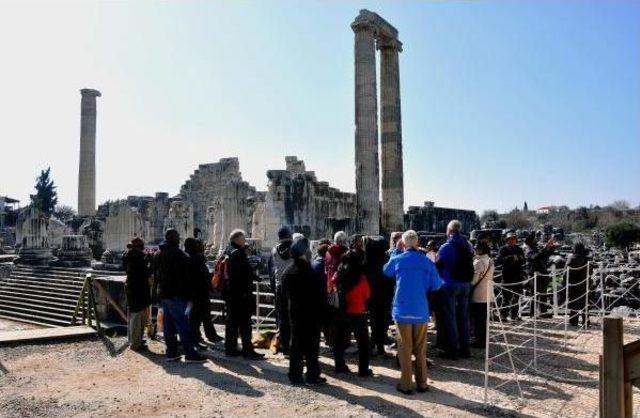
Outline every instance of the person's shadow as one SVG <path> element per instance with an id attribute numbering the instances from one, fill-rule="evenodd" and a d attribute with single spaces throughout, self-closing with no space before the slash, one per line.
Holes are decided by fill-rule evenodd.
<path id="1" fill-rule="evenodd" d="M 242 379 L 227 373 L 218 373 L 205 366 L 207 363 L 190 363 L 186 364 L 181 361 L 167 361 L 164 355 L 152 352 L 147 352 L 140 355 L 151 362 L 163 368 L 168 374 L 175 375 L 185 378 L 195 378 L 207 385 L 214 388 L 231 393 L 251 397 L 259 397 L 264 396 L 264 393 L 255 389 Z M 207 362 L 211 362 L 212 358 L 209 356 Z"/>

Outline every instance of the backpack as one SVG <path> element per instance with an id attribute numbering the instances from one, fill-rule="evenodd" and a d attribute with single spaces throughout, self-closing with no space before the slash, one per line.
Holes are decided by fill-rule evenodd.
<path id="1" fill-rule="evenodd" d="M 227 290 L 229 282 L 228 267 L 228 261 L 229 259 L 228 255 L 224 254 L 217 259 L 215 265 L 211 283 L 212 288 L 216 291 L 222 293 Z"/>
<path id="2" fill-rule="evenodd" d="M 474 269 L 473 260 L 474 254 L 468 247 L 466 240 L 463 245 L 456 245 L 456 250 L 458 253 L 458 257 L 457 262 L 454 268 L 454 277 L 463 282 L 472 282 L 474 275 Z"/>

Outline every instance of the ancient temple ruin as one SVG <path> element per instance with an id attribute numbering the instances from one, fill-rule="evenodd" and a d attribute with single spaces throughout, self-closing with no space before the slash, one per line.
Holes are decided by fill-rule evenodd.
<path id="1" fill-rule="evenodd" d="M 359 232 L 370 234 L 379 234 L 381 224 L 384 233 L 403 229 L 404 202 L 402 144 L 399 72 L 399 54 L 402 50 L 402 44 L 398 39 L 398 31 L 378 14 L 362 9 L 351 26 L 355 34 L 355 147 L 357 228 Z M 381 126 L 380 171 L 378 149 L 378 127 L 376 63 L 376 48 L 380 50 Z M 380 205 L 380 173 L 382 178 L 382 201 Z"/>
<path id="2" fill-rule="evenodd" d="M 173 197 L 163 192 L 150 196 L 135 196 L 102 205 L 95 211 L 95 170 L 96 98 L 102 94 L 94 89 L 82 89 L 80 159 L 78 198 L 79 222 L 71 233 L 85 235 L 86 242 L 68 237 L 63 245 L 60 233 L 56 247 L 63 246 L 69 255 L 80 254 L 88 244 L 97 256 L 104 250 L 103 261 L 111 265 L 117 265 L 119 256 L 131 238 L 139 237 L 152 246 L 161 243 L 166 228 L 176 228 L 183 238 L 194 236 L 206 242 L 211 250 L 216 251 L 224 247 L 232 230 L 238 228 L 246 230 L 255 246 L 270 247 L 277 242 L 277 230 L 284 225 L 313 239 L 329 238 L 338 230 L 372 235 L 410 228 L 423 231 L 443 232 L 445 223 L 454 218 L 460 218 L 468 231 L 477 225 L 475 212 L 438 208 L 428 201 L 423 207 L 410 207 L 408 213 L 404 213 L 402 138 L 399 69 L 399 53 L 403 51 L 397 30 L 378 14 L 362 9 L 351 26 L 354 32 L 355 84 L 355 172 L 356 193 L 343 192 L 318 179 L 314 171 L 308 171 L 303 161 L 294 156 L 285 156 L 285 168 L 267 170 L 268 189 L 260 191 L 243 179 L 238 158 L 223 158 L 216 162 L 199 165 Z M 376 50 L 380 51 L 380 122 L 378 118 L 378 99 L 376 71 Z"/>
<path id="3" fill-rule="evenodd" d="M 81 112 L 80 149 L 78 191 L 78 212 L 79 216 L 94 216 L 96 208 L 96 179 L 95 160 L 96 138 L 96 97 L 101 97 L 101 93 L 97 90 L 89 89 L 81 89 Z"/>

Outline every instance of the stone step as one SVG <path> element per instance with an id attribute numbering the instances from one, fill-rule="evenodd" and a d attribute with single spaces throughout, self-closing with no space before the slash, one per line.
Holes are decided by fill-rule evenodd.
<path id="1" fill-rule="evenodd" d="M 64 308 L 73 310 L 77 303 L 70 300 L 59 299 L 57 298 L 42 299 L 29 294 L 17 293 L 4 291 L 0 289 L 0 301 L 7 301 L 26 302 L 36 304 L 47 307 L 48 306 Z"/>
<path id="2" fill-rule="evenodd" d="M 34 303 L 29 300 L 24 299 L 20 300 L 10 299 L 0 299 L 0 304 L 7 306 L 22 307 L 33 309 L 44 312 L 51 312 L 52 314 L 69 315 L 73 315 L 75 306 L 66 306 L 62 307 L 39 303 L 37 301 Z"/>
<path id="3" fill-rule="evenodd" d="M 64 292 L 58 292 L 57 289 L 47 288 L 45 290 L 37 288 L 27 285 L 22 286 L 10 284 L 3 284 L 0 288 L 2 290 L 11 291 L 25 294 L 34 295 L 38 295 L 55 297 L 64 299 L 69 300 L 77 300 L 80 294 L 80 291 L 74 293 Z"/>
<path id="4" fill-rule="evenodd" d="M 80 282 L 84 281 L 85 277 L 83 276 L 74 276 L 61 274 L 57 273 L 47 272 L 41 272 L 19 271 L 12 271 L 10 277 L 34 277 L 46 279 L 50 279 L 63 280 L 71 282 Z"/>
<path id="5" fill-rule="evenodd" d="M 48 266 L 37 266 L 17 265 L 14 269 L 14 271 L 35 272 L 46 272 L 58 274 L 63 274 L 77 276 L 84 276 L 88 273 L 92 273 L 92 270 L 88 268 L 84 269 L 76 268 L 54 267 Z"/>
<path id="6" fill-rule="evenodd" d="M 5 297 L 22 298 L 29 298 L 47 303 L 57 303 L 62 304 L 69 305 L 77 303 L 77 298 L 61 298 L 54 294 L 54 296 L 37 294 L 32 292 L 28 292 L 26 293 L 22 291 L 14 289 L 7 289 L 0 287 L 0 301 Z"/>
<path id="7" fill-rule="evenodd" d="M 29 277 L 15 277 L 11 276 L 13 277 L 6 278 L 1 281 L 1 283 L 22 283 L 39 285 L 50 286 L 53 288 L 56 288 L 78 290 L 82 289 L 84 282 L 78 281 L 68 281 L 56 279 L 49 279 Z"/>
<path id="8" fill-rule="evenodd" d="M 75 289 L 70 289 L 57 286 L 54 284 L 34 284 L 28 283 L 21 281 L 17 281 L 13 282 L 3 281 L 2 288 L 7 288 L 20 289 L 26 292 L 28 292 L 31 288 L 34 292 L 37 291 L 59 294 L 62 296 L 69 296 L 77 298 L 80 294 L 81 288 Z"/>
<path id="9" fill-rule="evenodd" d="M 46 327 L 51 328 L 63 327 L 64 325 L 57 324 L 53 324 L 48 322 L 45 322 L 37 317 L 35 318 L 31 316 L 23 317 L 25 316 L 19 315 L 17 316 L 10 312 L 7 313 L 0 310 L 0 318 L 26 323 L 42 326 Z"/>
<path id="10" fill-rule="evenodd" d="M 13 314 L 16 316 L 23 316 L 37 318 L 44 322 L 56 323 L 62 326 L 66 326 L 71 325 L 72 313 L 67 315 L 50 312 L 44 312 L 38 309 L 27 307 L 8 305 L 4 303 L 0 303 L 0 312 L 6 314 Z"/>

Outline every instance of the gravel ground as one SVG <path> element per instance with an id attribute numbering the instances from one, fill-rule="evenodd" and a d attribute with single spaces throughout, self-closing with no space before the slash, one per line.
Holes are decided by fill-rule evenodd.
<path id="1" fill-rule="evenodd" d="M 330 355 L 323 349 L 321 360 L 329 385 L 317 387 L 291 387 L 287 381 L 288 361 L 279 355 L 268 355 L 267 361 L 249 362 L 237 358 L 225 359 L 218 346 L 207 353 L 209 361 L 204 364 L 167 363 L 163 358 L 164 345 L 155 341 L 151 342 L 149 354 L 142 355 L 127 349 L 125 338 L 120 337 L 0 348 L 0 416 L 7 417 L 160 416 L 268 416 L 287 417 L 314 416 L 378 416 L 393 417 L 454 416 L 595 416 L 597 409 L 597 386 L 592 384 L 567 384 L 529 376 L 519 376 L 526 401 L 515 399 L 517 387 L 510 382 L 488 392 L 492 407 L 484 408 L 484 358 L 482 350 L 474 350 L 472 358 L 455 362 L 433 359 L 436 364 L 428 370 L 432 392 L 405 397 L 394 390 L 398 375 L 393 357 L 372 359 L 375 376 L 369 379 L 337 376 L 332 373 Z M 580 360 L 581 373 L 597 372 L 597 355 L 595 364 L 588 359 Z M 508 380 L 509 372 L 494 372 L 491 385 Z M 544 361 L 564 361 L 562 356 L 547 356 Z M 351 367 L 355 370 L 355 357 L 351 355 Z M 590 334 L 595 339 L 599 331 Z"/>

